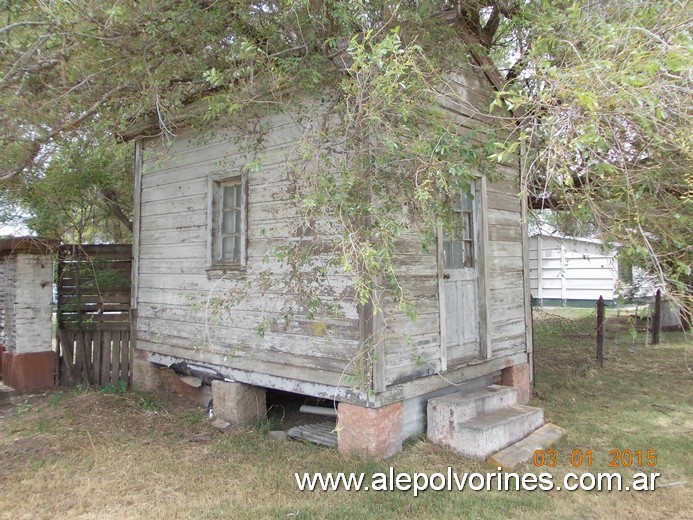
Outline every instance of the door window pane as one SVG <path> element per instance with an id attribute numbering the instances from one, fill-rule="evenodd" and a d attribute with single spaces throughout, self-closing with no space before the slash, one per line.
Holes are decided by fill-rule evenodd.
<path id="1" fill-rule="evenodd" d="M 457 236 L 449 237 L 444 235 L 443 248 L 443 257 L 444 269 L 451 269 L 472 268 L 475 266 L 474 253 L 474 236 L 473 199 L 469 196 L 463 195 L 459 200 L 452 204 L 452 209 L 459 220 L 456 222 L 460 227 L 459 231 L 454 234 Z"/>
<path id="2" fill-rule="evenodd" d="M 444 269 L 459 269 L 463 267 L 464 263 L 464 251 L 462 242 L 459 240 L 444 240 L 443 245 L 444 265 Z"/>

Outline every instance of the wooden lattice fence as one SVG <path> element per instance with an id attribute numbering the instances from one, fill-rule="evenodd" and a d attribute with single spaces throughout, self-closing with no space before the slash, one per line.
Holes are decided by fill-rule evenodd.
<path id="1" fill-rule="evenodd" d="M 131 245 L 66 245 L 60 247 L 57 277 L 57 333 L 58 351 L 57 384 L 73 385 L 80 383 L 93 385 L 117 384 L 120 380 L 130 384 L 132 351 L 130 339 L 130 304 L 132 252 Z"/>

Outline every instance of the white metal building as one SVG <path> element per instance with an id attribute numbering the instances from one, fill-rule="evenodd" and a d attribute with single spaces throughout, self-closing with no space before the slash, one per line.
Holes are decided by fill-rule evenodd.
<path id="1" fill-rule="evenodd" d="M 551 235 L 540 233 L 530 237 L 529 246 L 530 288 L 533 300 L 541 306 L 554 306 L 558 305 L 575 306 L 584 306 L 591 305 L 603 296 L 605 301 L 612 302 L 616 297 L 616 286 L 618 278 L 618 265 L 615 250 L 605 250 L 601 241 L 596 239 L 561 236 L 556 234 Z"/>

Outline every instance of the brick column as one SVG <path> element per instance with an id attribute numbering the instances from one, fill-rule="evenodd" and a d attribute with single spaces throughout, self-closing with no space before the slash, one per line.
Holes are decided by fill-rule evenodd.
<path id="1" fill-rule="evenodd" d="M 502 369 L 501 384 L 514 387 L 517 391 L 517 400 L 518 404 L 525 405 L 529 403 L 531 396 L 530 364 L 526 362 Z"/>
<path id="2" fill-rule="evenodd" d="M 345 403 L 338 403 L 338 449 L 340 453 L 380 459 L 389 457 L 402 449 L 402 435 L 403 403 L 399 402 L 379 408 L 371 408 Z"/>
<path id="3" fill-rule="evenodd" d="M 2 355 L 2 374 L 4 384 L 20 391 L 30 391 L 54 385 L 55 355 L 52 345 L 52 315 L 53 259 L 52 248 L 58 245 L 56 241 L 44 241 L 31 237 L 4 239 L 0 240 L 0 255 L 4 265 L 2 270 L 4 294 L 2 300 L 4 305 L 2 314 L 2 337 L 6 351 Z"/>

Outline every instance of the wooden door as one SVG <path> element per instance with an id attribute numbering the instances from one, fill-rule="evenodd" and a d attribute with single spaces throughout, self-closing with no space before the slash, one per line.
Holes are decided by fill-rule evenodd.
<path id="1" fill-rule="evenodd" d="M 442 234 L 442 269 L 443 279 L 441 285 L 441 331 L 444 366 L 449 366 L 477 359 L 481 356 L 480 339 L 479 274 L 479 244 L 478 215 L 479 211 L 477 197 L 465 195 L 453 207 L 458 220 L 456 230 Z"/>

